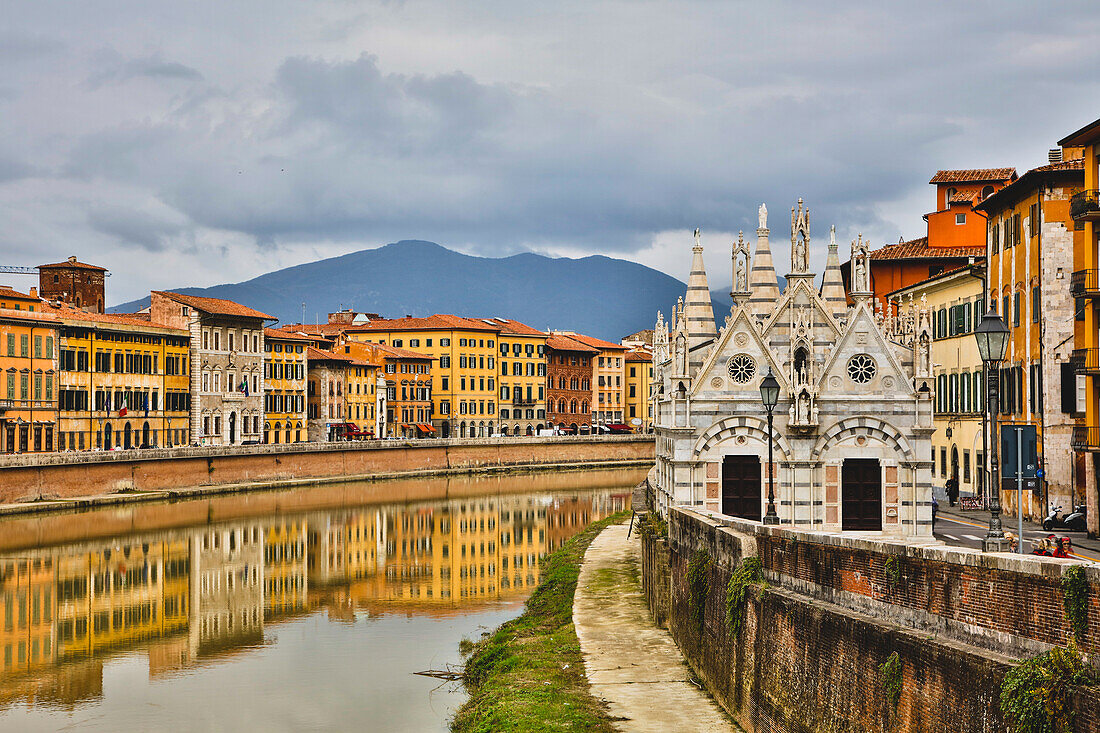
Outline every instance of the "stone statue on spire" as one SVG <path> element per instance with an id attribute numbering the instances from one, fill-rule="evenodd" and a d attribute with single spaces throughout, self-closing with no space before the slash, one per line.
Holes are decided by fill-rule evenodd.
<path id="1" fill-rule="evenodd" d="M 742 294 L 749 292 L 748 281 L 747 277 L 749 264 L 749 245 L 744 239 L 743 231 L 739 231 L 738 238 L 733 247 L 733 292 Z"/>
<path id="2" fill-rule="evenodd" d="M 767 230 L 767 210 L 766 203 L 762 203 L 758 210 L 758 230 Z"/>
<path id="3" fill-rule="evenodd" d="M 809 208 L 803 209 L 803 200 L 799 197 L 797 210 L 792 206 L 791 215 L 792 273 L 808 273 L 808 249 L 810 241 L 809 230 Z"/>
<path id="4" fill-rule="evenodd" d="M 694 249 L 700 250 L 702 249 L 701 242 L 700 228 L 695 228 L 694 233 Z"/>

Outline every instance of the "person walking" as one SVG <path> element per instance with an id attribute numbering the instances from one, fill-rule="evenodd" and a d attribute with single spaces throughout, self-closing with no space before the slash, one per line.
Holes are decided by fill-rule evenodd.
<path id="1" fill-rule="evenodd" d="M 952 476 L 945 484 L 945 488 L 949 501 L 951 507 L 954 507 L 958 500 L 959 492 L 959 483 L 956 476 Z"/>

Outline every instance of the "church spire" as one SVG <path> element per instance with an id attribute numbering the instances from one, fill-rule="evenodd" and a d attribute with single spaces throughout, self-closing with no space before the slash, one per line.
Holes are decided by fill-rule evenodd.
<path id="1" fill-rule="evenodd" d="M 841 272 L 834 225 L 831 229 L 826 266 L 823 276 L 820 295 L 830 313 L 836 318 L 844 316 L 847 310 L 846 295 Z"/>
<path id="2" fill-rule="evenodd" d="M 701 347 L 713 341 L 717 335 L 710 292 L 703 259 L 703 250 L 700 239 L 700 229 L 694 231 L 695 242 L 693 249 L 692 267 L 689 279 L 684 314 L 686 326 L 689 369 L 693 370 L 702 364 L 703 354 Z"/>
<path id="3" fill-rule="evenodd" d="M 749 307 L 754 315 L 761 316 L 770 314 L 775 304 L 781 297 L 769 243 L 769 231 L 767 227 L 767 206 L 762 204 L 759 211 L 756 252 L 752 260 L 750 283 L 751 296 L 749 300 Z"/>

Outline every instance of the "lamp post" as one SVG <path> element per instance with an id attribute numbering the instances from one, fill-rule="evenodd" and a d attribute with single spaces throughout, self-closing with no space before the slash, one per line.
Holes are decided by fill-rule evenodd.
<path id="1" fill-rule="evenodd" d="M 767 466 L 768 476 L 768 501 L 766 513 L 762 520 L 764 525 L 780 525 L 780 520 L 776 512 L 774 500 L 773 445 L 773 412 L 778 402 L 780 386 L 769 367 L 769 372 L 760 383 L 760 390 L 762 402 L 767 411 L 768 427 L 768 462 Z"/>
<path id="2" fill-rule="evenodd" d="M 979 353 L 984 365 L 987 377 L 986 381 L 987 397 L 985 407 L 988 424 L 993 435 L 984 438 L 991 441 L 989 488 L 991 516 L 987 533 L 982 544 L 983 552 L 1002 552 L 1010 549 L 1009 543 L 1004 534 L 1000 514 L 999 442 L 996 433 L 996 412 L 998 408 L 998 389 L 997 364 L 1004 359 L 1009 335 L 1009 330 L 1002 319 L 992 311 L 984 315 L 975 332 Z"/>

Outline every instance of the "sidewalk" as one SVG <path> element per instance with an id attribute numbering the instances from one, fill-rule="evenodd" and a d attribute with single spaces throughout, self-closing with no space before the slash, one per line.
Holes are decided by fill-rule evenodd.
<path id="1" fill-rule="evenodd" d="M 945 501 L 941 501 L 937 514 L 939 519 L 944 519 L 948 518 L 972 523 L 987 528 L 992 514 L 987 510 L 971 510 L 963 511 L 957 506 L 953 508 Z M 1071 537 L 1075 548 L 1084 549 L 1100 554 L 1100 540 L 1089 538 L 1085 532 L 1071 532 L 1060 529 L 1053 529 L 1051 533 Z M 1017 532 L 1017 519 L 1013 516 L 1007 516 L 1002 513 L 1001 517 L 1003 529 L 1014 534 Z M 1041 524 L 1025 519 L 1024 524 L 1025 538 L 1031 532 L 1050 534 L 1042 529 Z M 935 528 L 937 533 L 945 530 L 938 520 Z"/>
<path id="2" fill-rule="evenodd" d="M 699 731 L 732 732 L 740 730 L 706 694 L 689 680 L 690 671 L 668 632 L 653 626 L 640 586 L 640 549 L 637 537 L 627 538 L 627 524 L 608 526 L 590 545 L 583 560 L 574 600 L 573 617 L 592 694 L 608 703 L 618 730 L 632 732 Z"/>

